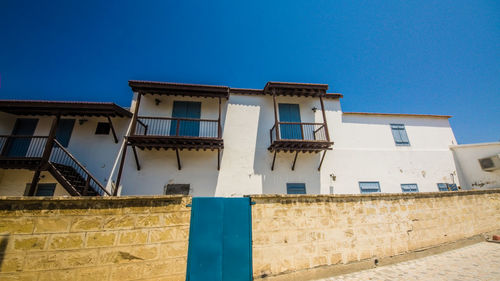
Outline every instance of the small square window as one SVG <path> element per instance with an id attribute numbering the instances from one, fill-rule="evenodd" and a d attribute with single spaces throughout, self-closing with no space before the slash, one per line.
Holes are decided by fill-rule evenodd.
<path id="1" fill-rule="evenodd" d="M 437 184 L 439 191 L 449 191 L 448 186 L 448 184 L 444 183 L 439 183 Z"/>
<path id="2" fill-rule="evenodd" d="M 53 196 L 55 191 L 56 185 L 55 183 L 49 183 L 45 184 L 38 184 L 36 191 L 35 196 Z"/>
<path id="3" fill-rule="evenodd" d="M 189 195 L 190 189 L 190 184 L 168 184 L 165 186 L 164 193 L 166 195 Z"/>
<path id="4" fill-rule="evenodd" d="M 306 194 L 306 188 L 304 183 L 287 183 L 287 194 Z"/>
<path id="5" fill-rule="evenodd" d="M 404 124 L 390 124 L 394 140 L 396 145 L 399 146 L 410 146 L 410 144 L 406 130 Z"/>
<path id="6" fill-rule="evenodd" d="M 373 193 L 380 192 L 380 186 L 379 182 L 359 182 L 359 185 L 361 193 Z"/>
<path id="7" fill-rule="evenodd" d="M 401 184 L 401 188 L 403 193 L 412 192 L 418 192 L 418 188 L 417 184 Z"/>
<path id="8" fill-rule="evenodd" d="M 95 133 L 97 135 L 108 135 L 110 131 L 110 124 L 107 122 L 98 122 Z"/>

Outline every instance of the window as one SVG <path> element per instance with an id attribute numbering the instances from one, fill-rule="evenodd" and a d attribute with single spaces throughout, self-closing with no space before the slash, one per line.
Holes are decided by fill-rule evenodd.
<path id="1" fill-rule="evenodd" d="M 401 184 L 401 188 L 403 193 L 412 192 L 418 192 L 418 188 L 417 184 Z"/>
<path id="2" fill-rule="evenodd" d="M 165 196 L 166 195 L 189 195 L 190 189 L 190 184 L 167 184 L 164 189 Z"/>
<path id="3" fill-rule="evenodd" d="M 108 135 L 110 131 L 110 124 L 107 122 L 98 122 L 95 133 L 97 135 Z"/>
<path id="4" fill-rule="evenodd" d="M 391 124 L 391 128 L 394 139 L 395 142 L 397 146 L 408 146 L 410 145 L 409 141 L 405 128 L 404 124 Z"/>
<path id="5" fill-rule="evenodd" d="M 379 182 L 359 182 L 359 185 L 361 193 L 371 193 L 380 192 L 380 187 Z"/>
<path id="6" fill-rule="evenodd" d="M 47 183 L 45 184 L 38 184 L 37 190 L 36 191 L 35 196 L 53 196 L 55 191 L 56 185 L 55 183 Z"/>
<path id="7" fill-rule="evenodd" d="M 439 183 L 437 184 L 439 191 L 449 191 L 448 186 L 446 183 Z"/>
<path id="8" fill-rule="evenodd" d="M 287 194 L 306 194 L 306 190 L 305 185 L 304 183 L 287 183 Z"/>

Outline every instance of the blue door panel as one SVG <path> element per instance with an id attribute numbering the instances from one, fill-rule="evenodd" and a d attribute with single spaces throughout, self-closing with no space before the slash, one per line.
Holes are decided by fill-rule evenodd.
<path id="1" fill-rule="evenodd" d="M 223 234 L 222 227 L 216 227 L 222 225 L 223 220 L 222 216 L 223 212 L 223 200 L 219 198 L 193 198 L 191 216 L 189 239 L 187 276 L 186 280 L 190 281 L 203 280 L 222 280 L 222 243 L 221 238 Z"/>
<path id="2" fill-rule="evenodd" d="M 56 134 L 55 138 L 62 146 L 67 147 L 69 143 L 70 139 L 73 129 L 75 121 L 75 119 L 60 119 L 56 130 Z"/>
<path id="3" fill-rule="evenodd" d="M 4 146 L 6 146 L 5 155 L 11 157 L 24 157 L 27 153 L 31 142 L 31 138 L 9 138 Z M 12 130 L 12 135 L 25 136 L 32 136 L 36 128 L 39 119 L 18 118 L 15 123 L 13 131 Z"/>
<path id="4" fill-rule="evenodd" d="M 191 281 L 205 280 L 240 281 L 247 281 L 252 280 L 251 221 L 250 198 L 208 198 L 198 197 L 193 198 L 191 216 L 191 222 L 189 240 L 188 260 L 186 280 Z"/>
<path id="5" fill-rule="evenodd" d="M 223 270 L 223 281 L 240 280 L 251 280 L 252 274 L 251 241 L 251 208 L 249 198 L 226 198 L 224 206 L 224 227 L 223 262 L 222 266 Z"/>
<path id="6" fill-rule="evenodd" d="M 300 109 L 298 104 L 283 104 L 279 103 L 279 116 L 280 122 L 301 122 L 300 113 Z M 280 134 L 282 139 L 302 139 L 301 129 L 301 125 L 289 124 L 282 124 L 280 127 Z"/>
<path id="7" fill-rule="evenodd" d="M 172 118 L 187 118 L 200 119 L 201 115 L 201 103 L 199 102 L 178 101 L 174 101 L 173 105 Z M 175 136 L 177 131 L 177 126 L 179 126 L 179 136 L 199 136 L 200 121 L 189 121 L 184 120 L 180 121 L 172 121 L 170 129 L 170 135 Z M 179 122 L 179 124 L 176 123 Z"/>

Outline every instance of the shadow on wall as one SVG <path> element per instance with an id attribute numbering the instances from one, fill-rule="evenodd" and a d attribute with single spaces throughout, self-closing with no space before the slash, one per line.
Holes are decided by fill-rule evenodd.
<path id="1" fill-rule="evenodd" d="M 7 246 L 9 238 L 9 236 L 5 236 L 0 239 L 0 268 L 4 267 L 3 266 L 5 253 Z"/>

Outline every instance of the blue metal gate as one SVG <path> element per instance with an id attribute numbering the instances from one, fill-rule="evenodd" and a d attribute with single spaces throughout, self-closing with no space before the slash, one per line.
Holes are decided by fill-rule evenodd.
<path id="1" fill-rule="evenodd" d="M 212 281 L 244 281 L 252 280 L 252 257 L 251 234 L 251 213 L 250 198 L 200 198 L 193 198 L 189 239 L 188 259 L 186 281 L 208 280 Z"/>

